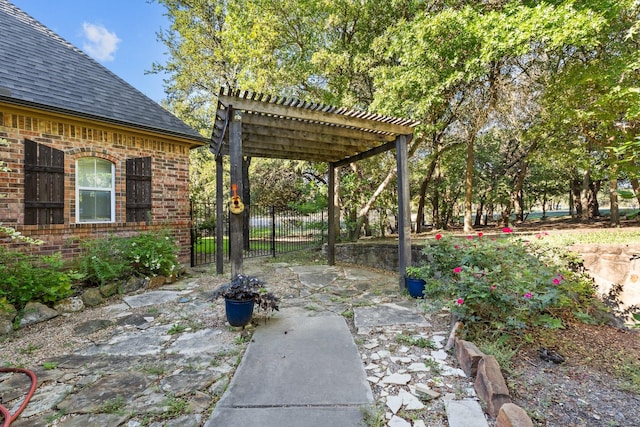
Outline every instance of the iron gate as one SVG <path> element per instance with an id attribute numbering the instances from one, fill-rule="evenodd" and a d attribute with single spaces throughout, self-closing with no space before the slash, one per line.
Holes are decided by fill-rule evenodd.
<path id="1" fill-rule="evenodd" d="M 271 206 L 251 205 L 245 207 L 244 227 L 249 231 L 245 235 L 243 253 L 244 258 L 267 256 L 274 256 L 278 254 L 320 246 L 326 241 L 327 229 L 327 212 L 302 213 L 294 209 Z M 204 201 L 197 202 L 191 201 L 191 266 L 210 264 L 216 261 L 216 202 Z M 223 247 L 224 259 L 229 260 L 229 210 L 224 208 L 223 228 Z"/>

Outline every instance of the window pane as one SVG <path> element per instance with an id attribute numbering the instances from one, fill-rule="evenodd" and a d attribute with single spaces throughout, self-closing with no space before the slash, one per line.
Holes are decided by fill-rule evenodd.
<path id="1" fill-rule="evenodd" d="M 82 187 L 93 187 L 93 182 L 92 178 L 95 174 L 95 164 L 94 159 L 88 158 L 84 158 L 82 159 L 78 159 L 77 166 L 77 173 L 78 185 Z"/>
<path id="2" fill-rule="evenodd" d="M 79 210 L 80 220 L 81 222 L 90 221 L 111 221 L 111 193 L 108 191 L 100 191 L 80 190 Z"/>
<path id="3" fill-rule="evenodd" d="M 95 187 L 100 188 L 106 188 L 110 189 L 112 185 L 112 166 L 111 162 L 104 160 L 96 159 L 96 174 Z"/>
<path id="4" fill-rule="evenodd" d="M 94 158 L 84 158 L 78 159 L 77 168 L 78 184 L 81 188 L 84 187 L 108 189 L 112 188 L 112 163 L 106 160 Z"/>

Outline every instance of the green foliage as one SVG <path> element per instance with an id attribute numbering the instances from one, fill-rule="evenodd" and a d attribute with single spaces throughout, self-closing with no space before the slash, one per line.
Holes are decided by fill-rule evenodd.
<path id="1" fill-rule="evenodd" d="M 90 240 L 83 244 L 83 255 L 80 261 L 80 270 L 88 284 L 101 285 L 132 276 L 156 276 L 161 275 L 168 276 L 174 273 L 178 265 L 177 256 L 177 247 L 174 241 L 166 231 L 159 233 L 143 233 L 130 237 L 117 237 L 113 236 Z"/>
<path id="2" fill-rule="evenodd" d="M 184 332 L 187 328 L 186 326 L 179 324 L 173 324 L 169 329 L 167 332 L 170 335 L 180 334 L 180 333 Z"/>
<path id="3" fill-rule="evenodd" d="M 462 320 L 467 322 L 468 329 L 478 331 L 486 330 L 512 332 L 532 327 L 561 328 L 563 316 L 569 316 L 572 312 L 585 311 L 594 303 L 594 291 L 592 281 L 581 273 L 573 271 L 569 265 L 576 265 L 573 259 L 566 256 L 564 251 L 512 236 L 509 229 L 505 229 L 505 235 L 495 238 L 489 238 L 480 234 L 463 238 L 438 235 L 436 241 L 428 243 L 422 252 L 431 266 L 431 272 L 424 278 L 427 282 L 425 296 L 446 300 L 449 308 Z"/>
<path id="4" fill-rule="evenodd" d="M 74 272 L 68 271 L 63 271 L 63 262 L 60 254 L 41 256 L 33 256 L 8 250 L 0 246 L 0 300 L 4 299 L 19 309 L 23 308 L 27 302 L 53 303 L 72 295 L 72 278 L 75 277 Z"/>
<path id="5" fill-rule="evenodd" d="M 423 338 L 425 337 L 402 334 L 398 334 L 396 337 L 396 341 L 401 344 L 423 348 L 435 349 L 437 348 L 434 342 L 430 340 Z"/>
<path id="6" fill-rule="evenodd" d="M 58 363 L 57 362 L 45 361 L 44 363 L 43 361 L 42 368 L 45 370 L 53 370 L 57 368 L 58 367 Z"/>

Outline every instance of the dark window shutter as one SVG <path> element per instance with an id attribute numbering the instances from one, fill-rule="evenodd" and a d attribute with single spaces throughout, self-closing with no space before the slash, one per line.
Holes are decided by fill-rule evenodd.
<path id="1" fill-rule="evenodd" d="M 36 224 L 42 225 L 51 224 L 64 224 L 64 152 L 29 140 L 24 139 L 25 153 L 25 179 L 24 183 L 25 195 L 24 199 L 25 209 L 25 224 L 29 225 Z"/>
<path id="2" fill-rule="evenodd" d="M 151 209 L 151 157 L 146 157 L 142 158 L 137 158 L 127 159 L 126 164 L 126 218 L 127 222 L 135 222 L 148 221 Z"/>

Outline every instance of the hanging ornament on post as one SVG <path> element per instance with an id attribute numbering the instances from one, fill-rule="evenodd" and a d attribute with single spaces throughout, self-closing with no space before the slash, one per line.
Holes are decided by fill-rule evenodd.
<path id="1" fill-rule="evenodd" d="M 232 183 L 231 188 L 233 195 L 229 204 L 229 209 L 231 213 L 235 214 L 239 214 L 243 212 L 244 210 L 244 205 L 242 201 L 238 195 L 237 194 L 237 185 Z"/>

